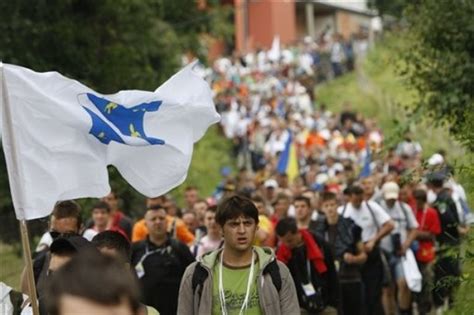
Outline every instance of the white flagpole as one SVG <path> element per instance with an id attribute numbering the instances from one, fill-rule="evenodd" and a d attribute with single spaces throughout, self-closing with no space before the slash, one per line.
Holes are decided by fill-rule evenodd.
<path id="1" fill-rule="evenodd" d="M 10 178 L 14 176 L 10 172 L 18 173 L 19 169 L 17 164 L 17 152 L 15 146 L 15 142 L 13 139 L 14 134 L 13 132 L 11 123 L 5 123 L 7 122 L 11 122 L 11 113 L 7 95 L 6 84 L 4 80 L 3 64 L 0 60 L 0 98 L 2 101 L 2 115 L 3 120 L 2 124 L 5 132 L 2 132 L 3 139 L 10 137 L 9 145 L 12 147 L 12 151 L 13 159 L 7 159 L 7 167 Z M 31 302 L 33 313 L 35 315 L 39 315 L 38 298 L 37 300 L 36 288 L 34 280 L 33 265 L 29 241 L 28 232 L 26 221 L 22 218 L 20 221 L 20 225 L 23 254 L 27 273 L 28 287 L 28 294 Z M 13 196 L 12 200 L 21 200 L 21 187 L 10 187 L 12 194 L 19 194 L 19 196 Z M 14 181 L 10 180 L 10 186 L 14 185 Z M 6 145 L 4 141 L 2 145 Z"/>

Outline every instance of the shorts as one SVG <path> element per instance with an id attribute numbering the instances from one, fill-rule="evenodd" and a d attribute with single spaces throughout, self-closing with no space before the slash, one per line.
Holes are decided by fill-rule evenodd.
<path id="1" fill-rule="evenodd" d="M 402 262 L 402 258 L 401 257 L 394 254 L 390 253 L 384 251 L 385 256 L 390 270 L 391 277 L 394 282 L 401 280 L 405 278 L 404 273 Z"/>

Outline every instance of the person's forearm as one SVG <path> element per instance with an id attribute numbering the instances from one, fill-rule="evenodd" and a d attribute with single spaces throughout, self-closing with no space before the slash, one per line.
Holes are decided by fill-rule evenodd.
<path id="1" fill-rule="evenodd" d="M 394 228 L 393 220 L 392 222 L 391 220 L 382 225 L 381 229 L 379 230 L 374 239 L 375 242 L 377 243 L 384 237 L 390 233 Z"/>
<path id="2" fill-rule="evenodd" d="M 360 265 L 366 262 L 367 258 L 367 255 L 364 249 L 364 246 L 362 242 L 358 242 L 356 245 L 356 252 L 353 256 L 353 264 L 358 264 Z"/>
<path id="3" fill-rule="evenodd" d="M 427 231 L 422 231 L 418 230 L 417 232 L 416 239 L 419 240 L 423 241 L 426 240 L 434 240 L 435 236 L 431 232 Z"/>
<path id="4" fill-rule="evenodd" d="M 410 229 L 408 233 L 407 237 L 403 245 L 406 248 L 410 247 L 410 246 L 412 243 L 417 237 L 418 232 L 417 231 L 416 229 Z"/>
<path id="5" fill-rule="evenodd" d="M 362 264 L 366 262 L 367 258 L 367 255 L 364 250 L 363 252 L 361 252 L 356 255 L 354 255 L 353 262 L 355 264 L 361 265 Z"/>

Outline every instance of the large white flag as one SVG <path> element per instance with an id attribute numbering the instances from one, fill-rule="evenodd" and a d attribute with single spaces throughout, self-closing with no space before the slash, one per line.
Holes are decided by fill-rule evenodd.
<path id="1" fill-rule="evenodd" d="M 114 165 L 125 179 L 138 191 L 149 197 L 161 195 L 184 181 L 192 158 L 193 144 L 201 138 L 211 124 L 218 122 L 220 118 L 215 109 L 209 85 L 192 70 L 193 64 L 188 65 L 153 92 L 134 90 L 121 91 L 112 95 L 102 95 L 74 80 L 69 79 L 56 72 L 38 73 L 22 67 L 4 64 L 2 85 L 2 141 L 7 163 L 11 191 L 17 218 L 29 220 L 49 215 L 56 201 L 85 197 L 102 197 L 110 191 L 106 165 Z"/>

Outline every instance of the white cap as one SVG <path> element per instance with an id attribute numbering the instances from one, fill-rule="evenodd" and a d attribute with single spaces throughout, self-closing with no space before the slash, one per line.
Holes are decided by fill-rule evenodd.
<path id="1" fill-rule="evenodd" d="M 324 129 L 320 131 L 319 134 L 323 139 L 327 141 L 331 138 L 331 134 L 329 130 L 328 129 Z"/>
<path id="2" fill-rule="evenodd" d="M 386 182 L 382 187 L 383 196 L 385 200 L 394 199 L 398 199 L 399 195 L 399 191 L 400 189 L 397 183 L 393 182 Z"/>
<path id="3" fill-rule="evenodd" d="M 320 184 L 324 184 L 329 180 L 329 176 L 325 173 L 321 173 L 316 176 L 315 183 Z"/>
<path id="4" fill-rule="evenodd" d="M 274 179 L 269 179 L 264 182 L 264 187 L 267 188 L 278 188 L 278 184 L 276 180 Z"/>
<path id="5" fill-rule="evenodd" d="M 428 160 L 428 164 L 431 166 L 433 166 L 441 164 L 444 162 L 444 159 L 442 155 L 438 153 L 434 153 Z"/>

